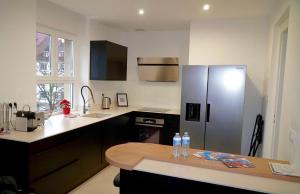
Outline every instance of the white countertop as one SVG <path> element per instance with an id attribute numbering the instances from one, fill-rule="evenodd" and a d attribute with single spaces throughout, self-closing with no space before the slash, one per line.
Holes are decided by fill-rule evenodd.
<path id="1" fill-rule="evenodd" d="M 79 116 L 72 118 L 64 117 L 64 115 L 59 115 L 53 116 L 46 120 L 43 127 L 39 127 L 31 132 L 24 132 L 12 130 L 9 134 L 0 135 L 0 139 L 12 140 L 22 142 L 29 143 L 50 137 L 59 134 L 76 129 L 95 123 L 124 114 L 134 111 L 138 111 L 143 107 L 112 107 L 114 108 L 104 110 L 94 111 L 93 112 L 108 114 L 107 116 L 100 118 L 83 117 Z M 155 113 L 171 114 L 180 115 L 179 110 L 171 109 L 165 112 L 157 112 Z M 145 112 L 147 111 L 142 111 Z"/>
<path id="2" fill-rule="evenodd" d="M 299 194 L 300 188 L 300 183 L 261 177 L 248 175 L 229 172 L 205 168 L 196 167 L 165 162 L 147 159 L 143 159 L 139 164 L 134 167 L 134 170 L 175 177 L 191 180 L 204 182 L 208 183 L 221 185 L 254 191 L 262 192 L 266 193 L 283 194 Z"/>

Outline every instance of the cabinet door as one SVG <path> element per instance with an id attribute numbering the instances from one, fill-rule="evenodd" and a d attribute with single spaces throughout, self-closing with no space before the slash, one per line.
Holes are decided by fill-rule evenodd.
<path id="1" fill-rule="evenodd" d="M 106 41 L 90 41 L 90 80 L 105 80 L 107 71 L 106 72 L 107 62 L 106 43 Z"/>
<path id="2" fill-rule="evenodd" d="M 123 80 L 125 81 L 127 77 L 127 47 L 122 46 L 111 42 L 108 42 L 107 45 L 107 75 L 106 79 L 109 80 Z"/>
<path id="3" fill-rule="evenodd" d="M 75 138 L 73 139 L 69 139 L 69 141 L 65 142 L 60 142 L 57 144 L 53 146 L 39 152 L 35 153 L 30 156 L 29 164 L 30 176 L 30 181 L 34 182 L 45 177 L 59 169 L 62 169 L 69 164 L 75 161 L 78 161 L 80 157 L 79 155 L 80 153 L 80 146 L 79 148 L 80 143 L 79 139 Z M 38 145 L 33 145 L 36 146 Z"/>
<path id="4" fill-rule="evenodd" d="M 128 132 L 129 116 L 130 115 L 126 114 L 101 122 L 101 126 L 102 146 L 102 161 L 101 168 L 107 167 L 108 163 L 105 159 L 105 153 L 107 149 L 115 145 L 127 142 L 128 140 Z"/>
<path id="5" fill-rule="evenodd" d="M 180 116 L 178 115 L 165 115 L 165 124 L 163 128 L 161 129 L 160 134 L 160 144 L 168 145 L 172 145 L 173 143 L 173 135 L 174 137 L 175 133 L 181 131 L 179 130 L 180 124 Z"/>
<path id="6" fill-rule="evenodd" d="M 81 146 L 80 135 L 77 129 L 76 131 L 72 131 L 62 134 L 31 143 L 30 146 L 30 150 L 29 163 L 28 167 L 29 171 L 29 178 L 28 182 L 35 193 L 65 193 L 72 189 L 81 183 L 81 173 L 80 158 Z"/>
<path id="7" fill-rule="evenodd" d="M 85 127 L 81 130 L 81 152 L 81 159 L 82 179 L 84 180 L 88 178 L 98 172 L 101 168 L 101 159 L 102 161 L 101 151 L 102 147 L 101 146 L 102 142 L 100 133 L 101 129 L 101 125 L 96 123 L 92 125 Z"/>
<path id="8" fill-rule="evenodd" d="M 28 189 L 29 185 L 28 184 L 29 175 L 28 168 L 29 153 L 28 152 L 28 143 L 21 142 L 2 139 L 0 139 L 1 154 L 0 167 L 0 174 L 2 175 L 6 175 L 13 176 L 16 180 L 18 187 L 24 189 Z"/>
<path id="9" fill-rule="evenodd" d="M 34 189 L 34 193 L 41 194 L 63 194 L 68 192 L 77 186 L 81 182 L 80 179 L 80 164 L 79 160 L 75 160 L 68 164 L 62 168 L 48 174 L 44 177 L 36 181 L 32 182 L 30 186 Z"/>
<path id="10" fill-rule="evenodd" d="M 120 45 L 107 41 L 91 41 L 90 44 L 90 80 L 118 80 L 122 81 L 126 80 L 127 76 L 127 47 Z"/>

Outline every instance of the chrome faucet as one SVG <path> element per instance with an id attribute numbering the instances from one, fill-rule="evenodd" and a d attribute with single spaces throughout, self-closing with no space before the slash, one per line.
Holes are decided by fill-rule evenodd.
<path id="1" fill-rule="evenodd" d="M 81 89 L 81 94 L 83 101 L 83 114 L 86 114 L 87 109 L 86 108 L 86 103 L 89 101 L 87 100 L 86 102 L 83 94 L 83 89 L 86 88 L 89 90 L 94 104 L 95 104 L 94 96 L 93 95 L 92 91 L 90 87 L 85 85 L 86 86 L 82 86 Z"/>

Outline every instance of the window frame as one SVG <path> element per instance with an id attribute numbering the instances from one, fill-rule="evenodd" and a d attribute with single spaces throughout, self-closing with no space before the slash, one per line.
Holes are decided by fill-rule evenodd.
<path id="1" fill-rule="evenodd" d="M 78 41 L 77 37 L 73 34 L 60 31 L 61 30 L 51 29 L 51 28 L 38 25 L 36 31 L 36 33 L 41 33 L 45 34 L 50 35 L 51 39 L 50 45 L 50 58 L 51 72 L 50 76 L 38 76 L 35 72 L 36 78 L 36 88 L 38 84 L 72 84 L 72 95 L 70 100 L 72 105 L 72 109 L 76 108 L 75 107 L 75 97 L 74 95 L 76 90 L 76 86 L 77 86 L 79 82 L 78 77 L 78 71 L 77 58 L 76 58 L 78 50 Z M 73 76 L 58 76 L 58 42 L 58 38 L 61 38 L 74 41 L 73 42 Z"/>

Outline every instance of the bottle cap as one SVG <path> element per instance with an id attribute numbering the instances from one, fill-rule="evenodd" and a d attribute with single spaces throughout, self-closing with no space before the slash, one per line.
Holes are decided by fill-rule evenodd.
<path id="1" fill-rule="evenodd" d="M 188 132 L 184 132 L 184 135 L 188 135 Z"/>
<path id="2" fill-rule="evenodd" d="M 179 133 L 175 133 L 175 135 L 179 135 Z"/>

